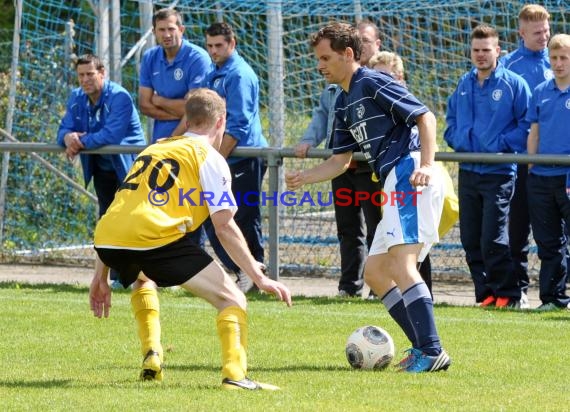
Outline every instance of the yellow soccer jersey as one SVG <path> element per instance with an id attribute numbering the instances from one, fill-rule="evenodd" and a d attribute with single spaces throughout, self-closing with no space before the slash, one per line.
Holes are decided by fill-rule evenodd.
<path id="1" fill-rule="evenodd" d="M 187 134 L 181 137 L 174 137 L 162 140 L 146 148 L 137 158 L 116 194 L 113 202 L 96 226 L 94 243 L 96 247 L 142 250 L 160 247 L 177 240 L 185 234 L 198 228 L 209 215 L 224 209 L 231 209 L 234 214 L 238 207 L 231 191 L 231 174 L 226 161 L 207 141 L 206 137 Z"/>

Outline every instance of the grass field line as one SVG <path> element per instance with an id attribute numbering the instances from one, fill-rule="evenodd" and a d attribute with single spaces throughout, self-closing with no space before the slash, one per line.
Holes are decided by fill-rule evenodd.
<path id="1" fill-rule="evenodd" d="M 505 324 L 530 326 L 531 324 L 545 328 L 553 328 L 558 329 L 562 321 L 552 320 L 549 322 L 545 322 L 543 317 L 532 313 L 518 313 L 513 311 L 505 312 L 505 314 L 519 314 L 521 317 L 517 319 L 503 317 L 499 311 L 491 310 L 481 310 L 481 318 L 468 318 L 442 315 L 438 315 L 436 305 L 436 313 L 437 321 L 441 322 L 484 325 Z M 300 314 L 323 314 L 322 306 L 318 305 L 314 307 L 303 305 L 294 305 L 292 309 L 278 307 L 272 308 L 264 308 L 263 315 L 272 314 L 283 316 L 288 310 L 292 310 Z M 193 302 L 174 302 L 170 300 L 162 305 L 162 309 L 166 311 L 170 308 L 183 309 L 199 309 L 205 311 L 215 311 L 208 303 L 199 301 Z M 2 296 L 3 301 L 14 301 L 20 303 L 24 302 L 33 303 L 39 303 L 53 300 L 53 294 L 41 296 L 36 295 Z M 371 313 L 367 312 L 356 315 L 352 312 L 340 310 L 326 310 L 327 316 L 349 318 L 347 317 L 356 318 L 370 319 Z M 66 296 L 66 302 L 76 304 L 81 304 L 88 311 L 88 304 L 87 295 L 80 297 L 76 297 Z M 113 316 L 113 312 L 121 310 L 130 310 L 130 306 L 127 301 L 122 300 L 111 306 L 111 316 Z M 384 311 L 380 311 L 379 313 L 371 315 L 378 316 L 380 322 L 385 319 L 389 319 L 388 313 Z M 249 310 L 250 317 L 255 317 L 257 314 L 254 308 Z M 496 311 L 496 317 L 487 317 L 488 313 L 495 315 Z M 467 310 L 475 309 L 480 310 L 477 308 L 464 308 Z M 275 301 L 276 305 L 281 304 Z"/>

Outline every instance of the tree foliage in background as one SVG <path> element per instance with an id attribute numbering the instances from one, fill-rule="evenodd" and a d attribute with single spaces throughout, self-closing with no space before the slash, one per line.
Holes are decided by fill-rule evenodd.
<path id="1" fill-rule="evenodd" d="M 0 7 L 2 11 L 0 14 L 0 72 L 3 72 L 9 69 L 10 65 L 10 59 L 12 52 L 11 48 L 13 37 L 14 18 L 15 12 L 13 0 L 0 0 Z"/>
<path id="2" fill-rule="evenodd" d="M 0 0 L 0 6 L 3 12 L 0 16 L 0 29 L 6 29 L 11 30 L 13 27 L 15 11 L 14 6 L 14 0 Z"/>

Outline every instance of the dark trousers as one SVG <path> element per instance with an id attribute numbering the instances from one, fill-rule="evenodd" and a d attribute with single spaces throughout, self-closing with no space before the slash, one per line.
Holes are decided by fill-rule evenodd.
<path id="1" fill-rule="evenodd" d="M 337 236 L 339 240 L 341 263 L 341 274 L 338 289 L 346 291 L 350 295 L 361 294 L 363 285 L 363 272 L 368 250 L 373 240 L 376 228 L 381 218 L 381 208 L 368 200 L 364 201 L 360 200 L 357 207 L 354 197 L 356 191 L 371 193 L 382 190 L 380 184 L 371 180 L 372 175 L 368 168 L 365 172 L 361 172 L 357 169 L 350 169 L 332 180 L 332 185 L 337 231 Z M 349 189 L 352 194 L 352 202 L 348 202 L 345 196 L 350 192 L 343 191 L 342 203 L 350 203 L 350 205 L 337 205 L 336 191 L 340 189 Z"/>
<path id="2" fill-rule="evenodd" d="M 511 255 L 513 262 L 514 272 L 518 279 L 521 290 L 526 293 L 529 285 L 528 266 L 529 241 L 530 231 L 530 219 L 528 207 L 527 185 L 528 167 L 524 164 L 519 164 L 513 197 L 510 204 L 509 221 L 509 236 Z"/>
<path id="3" fill-rule="evenodd" d="M 508 225 L 509 204 L 513 193 L 515 180 L 514 176 L 495 174 L 480 174 L 460 169 L 458 183 L 458 190 L 460 217 L 460 236 L 474 285 L 476 302 L 482 302 L 487 296 L 506 297 L 520 299 L 521 293 L 517 278 L 514 272 L 509 246 Z"/>
<path id="4" fill-rule="evenodd" d="M 529 204 L 529 209 L 533 233 L 538 249 L 538 255 L 541 261 L 539 277 L 539 290 L 540 298 L 543 303 L 553 303 L 564 308 L 570 301 L 566 293 L 567 264 L 566 255 L 566 248 L 567 242 L 564 225 L 570 225 L 570 201 L 566 193 L 566 176 L 538 176 L 531 173 L 528 177 L 527 187 Z"/>
<path id="5" fill-rule="evenodd" d="M 93 176 L 94 189 L 97 196 L 99 209 L 98 214 L 99 218 L 103 216 L 112 202 L 120 183 L 115 172 L 96 170 Z"/>
<path id="6" fill-rule="evenodd" d="M 93 182 L 98 201 L 98 215 L 100 219 L 103 216 L 112 202 L 120 183 L 115 171 L 105 171 L 95 168 L 93 176 Z M 117 271 L 111 268 L 110 275 L 111 280 L 117 280 L 119 279 Z"/>
<path id="7" fill-rule="evenodd" d="M 262 158 L 247 158 L 230 165 L 230 169 L 232 176 L 232 191 L 236 199 L 238 205 L 238 209 L 234 217 L 235 222 L 241 230 L 244 236 L 250 251 L 254 258 L 259 262 L 264 262 L 264 253 L 260 205 L 261 199 L 261 184 L 266 171 L 266 166 Z M 213 226 L 210 219 L 204 222 L 203 226 L 206 232 L 211 245 L 222 263 L 231 271 L 238 273 L 240 269 L 225 251 L 217 237 Z"/>

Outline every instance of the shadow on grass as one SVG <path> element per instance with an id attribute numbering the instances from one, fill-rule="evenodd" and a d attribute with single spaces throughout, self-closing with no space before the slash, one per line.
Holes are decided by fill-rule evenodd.
<path id="1" fill-rule="evenodd" d="M 254 372 L 292 372 L 301 371 L 308 372 L 312 371 L 319 372 L 327 372 L 350 371 L 355 370 L 347 366 L 348 367 L 344 367 L 329 365 L 319 365 L 309 364 L 305 365 L 301 364 L 296 364 L 294 365 L 281 366 L 279 367 L 249 366 L 247 371 Z M 219 373 L 220 369 L 219 365 L 203 365 L 181 364 L 172 364 L 166 363 L 165 367 L 165 371 L 172 370 L 193 372 L 198 371 L 206 371 L 215 373 Z"/>
<path id="2" fill-rule="evenodd" d="M 563 321 L 570 322 L 570 312 L 566 312 L 566 315 L 560 315 L 544 317 L 544 320 L 547 321 Z"/>
<path id="3" fill-rule="evenodd" d="M 0 387 L 13 388 L 40 388 L 44 389 L 64 387 L 68 386 L 72 383 L 71 379 L 58 379 L 54 380 L 46 380 L 44 381 L 40 380 L 24 381 L 26 380 L 4 381 L 0 381 Z"/>
<path id="4" fill-rule="evenodd" d="M 88 287 L 84 285 L 61 284 L 47 283 L 29 283 L 13 281 L 7 282 L 0 282 L 0 289 L 28 290 L 41 290 L 57 292 L 66 292 L 79 293 L 83 294 L 88 292 Z"/>
<path id="5" fill-rule="evenodd" d="M 363 305 L 381 305 L 381 302 L 377 300 L 369 300 L 358 298 L 323 297 L 313 296 L 308 297 L 306 296 L 298 295 L 292 297 L 293 305 L 298 304 L 329 305 L 349 304 L 354 305 L 354 304 Z M 250 293 L 246 295 L 249 302 L 271 302 L 277 300 L 274 296 L 262 293 Z"/>

